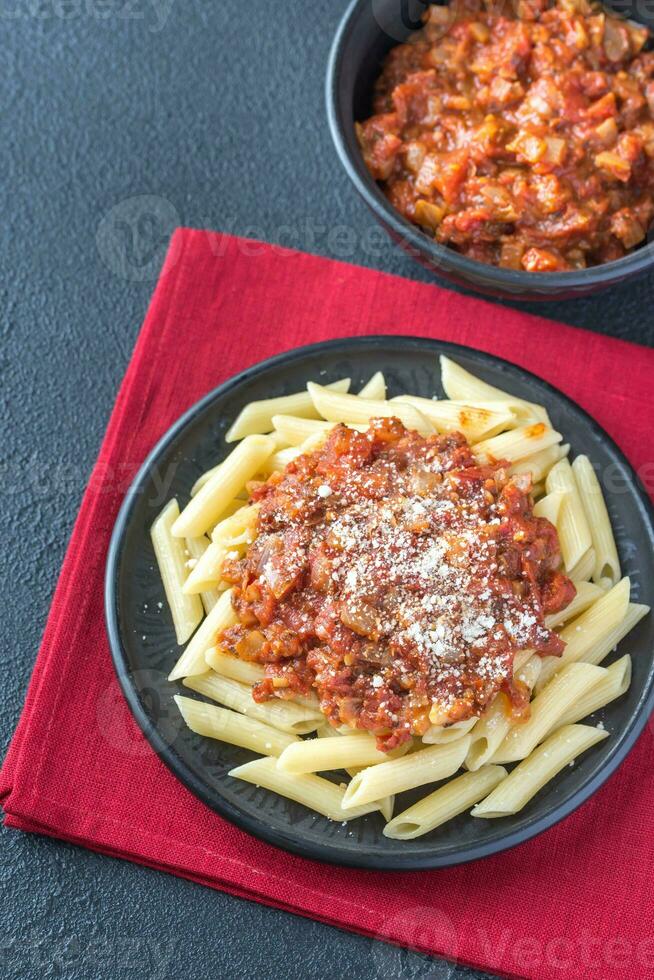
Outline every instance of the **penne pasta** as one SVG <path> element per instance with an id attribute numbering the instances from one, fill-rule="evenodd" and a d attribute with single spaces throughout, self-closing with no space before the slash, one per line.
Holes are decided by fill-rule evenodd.
<path id="1" fill-rule="evenodd" d="M 625 577 L 621 582 L 598 599 L 579 616 L 563 628 L 560 635 L 566 645 L 561 657 L 549 656 L 543 659 L 541 673 L 537 685 L 537 691 L 546 685 L 554 674 L 570 663 L 586 659 L 594 648 L 623 623 L 629 607 L 630 581 Z"/>
<path id="2" fill-rule="evenodd" d="M 596 664 L 601 663 L 605 658 L 640 621 L 646 615 L 650 612 L 650 607 L 642 604 L 629 603 L 624 619 L 606 633 L 597 638 L 593 645 L 585 652 L 581 659 L 585 662 Z"/>
<path id="3" fill-rule="evenodd" d="M 249 717 L 255 718 L 273 727 L 291 734 L 306 734 L 316 730 L 323 722 L 323 716 L 289 700 L 275 699 L 262 703 L 255 702 L 252 697 L 250 687 L 239 682 L 211 672 L 207 672 L 201 675 L 184 678 L 184 684 L 192 690 L 216 701 L 223 705 Z"/>
<path id="4" fill-rule="evenodd" d="M 570 450 L 570 445 L 555 444 L 546 449 L 512 463 L 509 469 L 509 474 L 514 476 L 526 473 L 530 474 L 535 485 L 540 484 L 545 478 L 551 467 L 561 459 L 566 457 Z"/>
<path id="5" fill-rule="evenodd" d="M 598 479 L 588 457 L 582 454 L 573 461 L 572 469 L 591 534 L 595 559 L 592 577 L 595 582 L 608 578 L 612 584 L 616 584 L 621 577 L 620 566 L 616 545 L 606 505 Z"/>
<path id="6" fill-rule="evenodd" d="M 565 569 L 569 571 L 573 569 L 592 546 L 592 539 L 570 463 L 567 459 L 562 459 L 552 467 L 546 478 L 546 489 L 548 494 L 554 491 L 564 492 L 566 497 L 561 506 L 557 527 Z"/>
<path id="7" fill-rule="evenodd" d="M 198 538 L 186 538 L 186 548 L 191 560 L 194 564 L 184 585 L 184 591 L 188 594 L 193 594 L 197 591 L 189 586 L 189 582 L 205 554 L 213 545 L 205 535 Z M 198 589 L 205 613 L 209 613 L 220 597 L 222 590 L 217 587 L 220 577 Z M 222 556 L 219 563 L 222 567 Z"/>
<path id="8" fill-rule="evenodd" d="M 469 403 L 489 401 L 498 401 L 508 403 L 513 411 L 522 418 L 533 419 L 544 422 L 549 425 L 549 418 L 546 411 L 543 407 L 513 396 L 485 382 L 471 374 L 447 356 L 440 355 L 441 383 L 449 399 Z"/>
<path id="9" fill-rule="evenodd" d="M 304 773 L 372 766 L 406 754 L 409 747 L 407 743 L 393 753 L 385 753 L 376 748 L 376 737 L 358 733 L 352 737 L 344 737 L 333 739 L 320 738 L 303 741 L 292 747 L 279 758 L 278 767 L 286 771 L 296 773 Z"/>
<path id="10" fill-rule="evenodd" d="M 371 400 L 352 395 L 336 393 L 309 381 L 308 389 L 317 411 L 328 421 L 355 424 L 368 423 L 371 418 L 382 417 L 398 417 L 407 429 L 416 431 L 425 436 L 433 434 L 434 429 L 427 419 L 414 407 L 404 403 Z"/>
<path id="11" fill-rule="evenodd" d="M 291 446 L 299 446 L 307 439 L 319 433 L 326 433 L 332 430 L 337 423 L 318 419 L 310 419 L 280 414 L 273 417 L 272 422 L 276 431 L 286 439 Z"/>
<path id="12" fill-rule="evenodd" d="M 556 613 L 545 616 L 545 624 L 550 629 L 554 629 L 571 619 L 574 618 L 586 609 L 601 596 L 605 593 L 599 586 L 589 582 L 576 582 L 577 593 L 568 606 Z"/>
<path id="13" fill-rule="evenodd" d="M 321 726 L 315 734 L 320 738 L 338 737 L 340 735 L 352 735 L 357 733 L 347 726 L 342 726 L 339 730 L 328 724 Z M 377 800 L 380 811 L 387 821 L 391 819 L 393 814 L 395 797 L 393 795 Z M 353 777 L 365 767 L 354 766 L 350 767 L 346 767 L 346 771 L 350 777 Z M 410 751 L 411 745 L 407 745 L 407 751 Z"/>
<path id="14" fill-rule="evenodd" d="M 217 634 L 235 623 L 237 618 L 232 606 L 232 590 L 229 589 L 222 593 L 219 600 L 206 617 L 197 630 L 168 677 L 169 682 L 188 676 L 204 673 L 206 669 L 205 653 L 214 644 Z"/>
<path id="15" fill-rule="evenodd" d="M 276 757 L 255 760 L 231 770 L 229 775 L 246 781 L 269 790 L 307 807 L 334 821 L 345 822 L 379 810 L 379 805 L 375 803 L 346 809 L 343 808 L 344 789 L 322 777 L 311 774 L 295 774 L 282 771 L 277 766 Z"/>
<path id="16" fill-rule="evenodd" d="M 386 383 L 384 375 L 381 371 L 377 371 L 368 381 L 359 392 L 358 397 L 373 400 L 385 400 L 387 396 Z"/>
<path id="17" fill-rule="evenodd" d="M 193 496 L 220 470 L 222 463 L 220 463 L 204 472 L 200 475 L 191 488 L 190 495 Z"/>
<path id="18" fill-rule="evenodd" d="M 301 449 L 295 446 L 290 446 L 278 451 L 268 458 L 263 465 L 262 474 L 266 478 L 272 473 L 277 471 L 282 472 L 289 463 L 293 462 L 301 453 Z"/>
<path id="19" fill-rule="evenodd" d="M 227 553 L 227 548 L 220 544 L 206 539 L 207 546 L 197 559 L 195 566 L 191 571 L 184 585 L 184 592 L 190 595 L 202 593 L 212 590 L 219 591 L 215 588 L 221 580 L 223 563 Z M 195 538 L 190 540 L 198 541 L 202 539 Z"/>
<path id="20" fill-rule="evenodd" d="M 261 754 L 278 757 L 290 746 L 299 741 L 297 737 L 269 726 L 256 719 L 245 717 L 234 711 L 181 696 L 175 696 L 174 699 L 187 726 L 197 734 L 242 747 Z"/>
<path id="21" fill-rule="evenodd" d="M 399 814 L 385 825 L 383 832 L 386 837 L 399 840 L 411 840 L 423 835 L 450 820 L 487 796 L 508 775 L 504 767 L 491 765 L 474 772 L 468 772 L 448 782 L 428 796 Z"/>
<path id="22" fill-rule="evenodd" d="M 187 555 L 184 541 L 174 537 L 171 530 L 179 515 L 179 506 L 174 498 L 166 506 L 157 518 L 151 528 L 151 538 L 166 597 L 171 614 L 178 644 L 182 645 L 188 640 L 202 619 L 203 607 L 199 597 L 185 594 L 184 587 L 188 574 Z"/>
<path id="23" fill-rule="evenodd" d="M 631 658 L 625 654 L 607 668 L 599 665 L 650 609 L 630 600 L 630 580 L 622 578 L 606 504 L 590 460 L 582 455 L 568 462 L 569 447 L 552 427 L 545 408 L 489 385 L 443 356 L 442 383 L 449 401 L 400 394 L 388 401 L 385 376 L 377 371 L 355 396 L 347 378 L 326 387 L 309 381 L 306 392 L 250 403 L 228 431 L 228 441 L 241 440 L 227 458 L 198 477 L 182 512 L 173 499 L 152 526 L 152 540 L 179 642 L 188 643 L 168 677 L 206 700 L 174 696 L 185 725 L 197 734 L 259 753 L 261 757 L 229 773 L 340 822 L 378 811 L 386 818 L 385 837 L 404 841 L 420 837 L 470 809 L 475 817 L 493 818 L 518 812 L 564 766 L 607 735 L 602 729 L 578 723 L 626 693 L 631 679 Z M 544 618 L 545 626 L 558 632 L 565 646 L 561 657 L 539 655 L 545 644 L 535 631 L 533 649 L 510 648 L 517 623 L 541 624 L 534 602 L 546 605 L 547 590 L 534 569 L 559 565 L 559 553 L 549 534 L 530 551 L 531 542 L 544 530 L 531 516 L 557 528 L 563 570 L 578 590 L 566 608 Z M 498 676 L 500 692 L 491 700 L 474 678 L 462 693 L 465 702 L 474 694 L 477 714 L 453 723 L 454 707 L 434 692 L 450 678 L 460 678 L 459 657 L 479 642 L 478 680 Z M 390 429 L 364 441 L 347 429 L 367 432 L 371 419 L 395 417 L 421 436 L 460 431 L 478 461 L 459 464 L 455 444 L 435 438 L 426 443 Z M 421 712 L 424 668 L 403 650 L 414 646 L 429 666 L 429 728 L 418 737 L 410 697 L 416 683 Z M 487 546 L 486 523 L 502 524 L 498 534 L 516 551 L 504 568 Z M 278 695 L 259 703 L 260 683 L 276 672 L 267 663 L 282 657 L 289 676 L 271 679 Z M 319 451 L 336 425 L 344 426 L 333 449 L 280 476 L 301 454 Z M 427 795 L 392 818 L 396 795 L 430 784 Z M 241 584 L 232 590 L 222 576 L 225 560 L 243 559 Z M 320 646 L 343 631 L 343 671 Z M 515 480 L 516 516 L 501 497 L 507 474 Z M 389 753 L 378 749 L 376 731 L 399 740 L 414 735 Z M 272 553 L 284 576 L 277 592 L 266 565 Z M 507 653 L 519 696 L 513 705 L 507 692 Z M 389 693 L 397 682 L 408 695 L 400 707 Z M 350 725 L 331 726 L 335 703 Z M 350 783 L 338 783 L 317 773 L 348 773 Z M 380 705 L 375 731 L 366 698 Z M 294 674 L 308 694 L 282 697 L 294 690 Z M 525 596 L 520 577 L 533 582 L 533 597 Z M 239 659 L 248 642 L 257 662 Z M 254 492 L 272 474 L 278 474 L 261 495 Z M 500 472 L 491 480 L 484 465 L 495 463 Z M 327 506 L 313 506 L 313 496 L 331 498 Z M 484 591 L 477 600 L 474 585 L 483 576 Z M 394 588 L 378 602 L 387 580 Z M 451 483 L 437 476 L 453 468 Z M 324 680 L 336 670 L 334 690 Z M 350 646 L 348 630 L 362 641 Z"/>
<path id="24" fill-rule="evenodd" d="M 595 564 L 595 552 L 592 546 L 584 554 L 568 574 L 571 579 L 576 585 L 583 582 L 587 582 L 590 578 Z"/>
<path id="25" fill-rule="evenodd" d="M 257 522 L 260 508 L 259 504 L 250 504 L 241 507 L 234 514 L 218 523 L 211 532 L 211 541 L 229 549 L 251 544 L 257 537 Z"/>
<path id="26" fill-rule="evenodd" d="M 229 654 L 222 652 L 219 647 L 213 646 L 205 652 L 205 662 L 211 669 L 221 676 L 234 680 L 251 687 L 265 678 L 265 669 L 262 664 L 239 659 Z"/>
<path id="27" fill-rule="evenodd" d="M 530 706 L 530 716 L 527 721 L 513 725 L 493 756 L 491 761 L 496 764 L 519 761 L 527 757 L 534 749 L 553 729 L 569 707 L 589 692 L 605 675 L 606 669 L 584 663 L 571 663 L 564 667 L 535 697 Z"/>
<path id="28" fill-rule="evenodd" d="M 559 729 L 537 748 L 533 753 L 521 762 L 512 771 L 487 797 L 474 807 L 471 816 L 488 819 L 510 815 L 519 812 L 547 782 L 589 748 L 606 738 L 608 733 L 601 729 L 580 725 L 568 725 Z"/>
<path id="29" fill-rule="evenodd" d="M 474 447 L 475 456 L 482 462 L 487 462 L 504 460 L 511 462 L 531 456 L 560 442 L 562 437 L 559 433 L 550 428 L 543 422 L 538 422 L 510 430 L 494 437 L 477 443 Z"/>
<path id="30" fill-rule="evenodd" d="M 318 714 L 321 714 L 319 699 L 315 693 L 312 692 L 307 695 L 296 694 L 293 699 L 295 702 L 313 710 Z"/>
<path id="31" fill-rule="evenodd" d="M 242 439 L 250 435 L 269 432 L 273 429 L 272 420 L 274 415 L 284 414 L 312 418 L 318 418 L 312 399 L 305 390 L 291 395 L 283 396 L 252 402 L 245 406 L 225 435 L 225 441 L 229 443 Z M 330 391 L 348 393 L 351 379 L 342 379 L 326 386 Z"/>
<path id="32" fill-rule="evenodd" d="M 179 537 L 200 536 L 213 527 L 227 504 L 231 502 L 239 491 L 254 475 L 265 461 L 275 450 L 274 441 L 266 436 L 251 435 L 246 437 L 232 452 L 223 463 L 218 471 L 198 492 L 190 501 L 175 522 L 172 530 L 174 535 Z"/>
<path id="33" fill-rule="evenodd" d="M 498 402 L 495 409 L 492 403 L 477 406 L 451 401 L 439 401 L 407 395 L 401 395 L 391 400 L 390 404 L 410 404 L 421 412 L 433 425 L 437 432 L 461 431 L 471 443 L 497 435 L 505 429 L 515 426 L 518 421 L 514 411 Z"/>
<path id="34" fill-rule="evenodd" d="M 441 745 L 433 745 L 397 759 L 366 768 L 352 779 L 346 790 L 343 805 L 345 809 L 374 801 L 390 795 L 395 795 L 408 789 L 447 778 L 459 769 L 467 753 L 471 736 L 464 736 L 454 741 Z"/>
<path id="35" fill-rule="evenodd" d="M 477 771 L 490 761 L 505 738 L 514 723 L 509 699 L 505 693 L 500 692 L 480 719 L 471 734 L 470 744 L 464 766 L 471 771 Z M 531 691 L 534 687 L 541 669 L 541 658 L 537 655 L 533 655 L 520 669 L 515 671 L 515 677 Z"/>
<path id="36" fill-rule="evenodd" d="M 624 694 L 630 686 L 632 669 L 631 656 L 625 655 L 607 668 L 604 677 L 565 712 L 557 722 L 557 726 L 573 724 L 587 717 Z"/>
<path id="37" fill-rule="evenodd" d="M 468 734 L 478 721 L 478 717 L 472 717 L 463 721 L 457 722 L 448 726 L 440 726 L 432 725 L 422 737 L 422 741 L 426 744 L 444 744 L 451 742 Z"/>
<path id="38" fill-rule="evenodd" d="M 563 491 L 552 491 L 541 498 L 535 505 L 533 510 L 534 516 L 546 519 L 551 523 L 556 526 L 558 521 L 562 505 L 568 494 Z"/>

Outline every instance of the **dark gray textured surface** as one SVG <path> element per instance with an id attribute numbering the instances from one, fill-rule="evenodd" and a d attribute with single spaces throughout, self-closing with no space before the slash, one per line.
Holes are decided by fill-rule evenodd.
<path id="1" fill-rule="evenodd" d="M 428 276 L 381 238 L 338 167 L 326 130 L 322 93 L 325 58 L 344 0 L 203 3 L 175 0 L 0 0 L 3 81 L 2 282 L 0 287 L 2 388 L 1 393 L 3 503 L 0 566 L 5 601 L 1 623 L 4 660 L 0 693 L 2 755 L 17 720 L 65 546 L 115 396 L 151 292 L 167 229 L 175 223 L 232 230 L 420 278 Z M 2 830 L 0 970 L 9 977 L 112 977 L 227 976 L 320 977 L 337 969 L 352 976 L 403 980 L 455 976 L 451 967 L 122 862 L 110 860 L 60 843 Z M 538 312 L 628 339 L 654 343 L 651 277 L 593 299 L 538 307 Z"/>

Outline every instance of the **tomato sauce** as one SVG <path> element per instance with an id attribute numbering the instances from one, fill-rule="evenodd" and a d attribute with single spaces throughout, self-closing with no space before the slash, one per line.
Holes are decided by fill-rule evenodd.
<path id="1" fill-rule="evenodd" d="M 366 165 L 397 210 L 440 242 L 473 259 L 508 268 L 539 272 L 579 269 L 620 258 L 644 241 L 654 215 L 654 52 L 644 50 L 649 34 L 647 29 L 618 18 L 584 0 L 508 0 L 455 0 L 448 6 L 430 6 L 424 28 L 390 51 L 375 89 L 374 115 L 356 126 Z"/>
<path id="2" fill-rule="evenodd" d="M 240 624 L 223 632 L 217 640 L 228 653 L 266 665 L 266 677 L 253 691 L 256 700 L 316 692 L 328 721 L 376 733 L 379 746 L 387 750 L 428 729 L 433 705 L 438 709 L 437 724 L 448 724 L 480 714 L 499 690 L 507 692 L 517 713 L 530 698 L 513 678 L 513 658 L 517 651 L 531 649 L 541 654 L 561 654 L 564 643 L 544 625 L 544 615 L 565 607 L 576 593 L 573 584 L 559 571 L 560 551 L 555 528 L 548 521 L 533 516 L 529 477 L 510 478 L 501 462 L 480 466 L 462 434 L 423 436 L 405 429 L 397 419 L 375 419 L 365 434 L 337 425 L 321 449 L 301 456 L 251 492 L 259 503 L 258 536 L 244 558 L 225 562 L 222 575 L 234 585 L 234 605 Z"/>

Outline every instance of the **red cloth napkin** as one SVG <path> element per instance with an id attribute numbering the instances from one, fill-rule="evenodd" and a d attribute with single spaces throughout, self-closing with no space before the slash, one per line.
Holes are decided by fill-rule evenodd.
<path id="1" fill-rule="evenodd" d="M 651 917 L 654 882 L 654 783 L 652 775 L 654 728 L 650 725 L 623 766 L 581 810 L 536 839 L 485 861 L 429 873 L 378 873 L 335 868 L 288 855 L 231 826 L 193 797 L 155 756 L 133 722 L 115 680 L 103 624 L 103 577 L 108 540 L 125 487 L 153 444 L 187 407 L 223 380 L 258 360 L 308 342 L 369 333 L 407 333 L 451 340 L 503 356 L 534 371 L 567 392 L 610 432 L 653 488 L 651 432 L 654 415 L 654 352 L 415 282 L 263 244 L 199 231 L 181 230 L 176 233 L 125 378 L 73 532 L 22 715 L 0 777 L 6 826 L 52 835 L 368 935 L 510 975 L 549 978 L 641 977 L 654 974 L 654 928 Z"/>

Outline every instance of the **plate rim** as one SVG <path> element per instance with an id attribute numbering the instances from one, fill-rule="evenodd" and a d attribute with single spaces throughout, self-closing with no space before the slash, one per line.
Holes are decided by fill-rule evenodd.
<path id="1" fill-rule="evenodd" d="M 219 794 L 213 797 L 206 784 L 161 736 L 149 717 L 131 680 L 128 656 L 121 639 L 118 611 L 118 575 L 123 545 L 133 509 L 140 496 L 140 487 L 161 455 L 180 432 L 213 402 L 252 377 L 279 366 L 287 366 L 309 354 L 337 351 L 347 353 L 348 348 L 373 347 L 380 344 L 421 348 L 425 344 L 433 348 L 434 355 L 473 355 L 486 362 L 534 380 L 554 397 L 581 414 L 595 436 L 606 443 L 625 469 L 642 517 L 654 538 L 654 507 L 632 465 L 618 444 L 585 409 L 554 385 L 518 364 L 486 351 L 449 341 L 412 334 L 374 334 L 338 338 L 292 348 L 251 365 L 214 388 L 183 412 L 156 442 L 138 469 L 121 503 L 112 531 L 105 567 L 104 598 L 105 625 L 113 666 L 121 689 L 136 723 L 158 757 L 179 781 L 214 812 L 256 838 L 299 856 L 331 865 L 381 871 L 420 871 L 454 866 L 486 858 L 525 843 L 559 823 L 591 798 L 621 765 L 636 743 L 654 709 L 654 674 L 636 707 L 629 725 L 602 770 L 590 777 L 569 797 L 539 819 L 499 839 L 465 846 L 456 852 L 430 856 L 375 853 L 359 848 L 352 856 L 342 851 L 335 855 L 333 846 L 293 837 L 290 825 L 286 832 L 267 825 L 264 820 L 245 813 Z"/>

